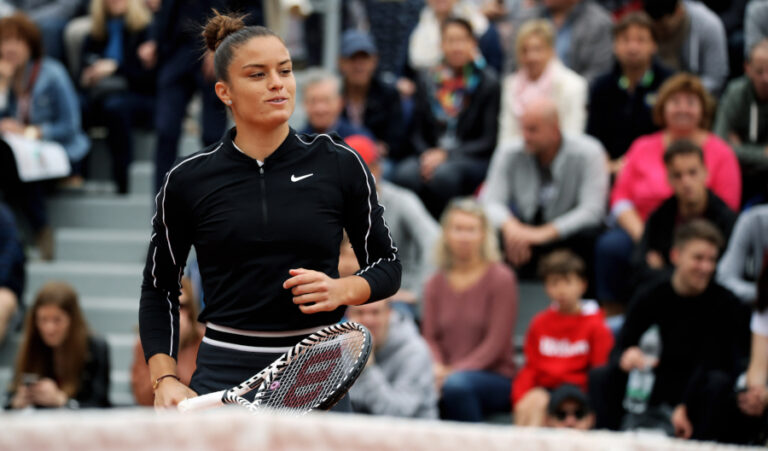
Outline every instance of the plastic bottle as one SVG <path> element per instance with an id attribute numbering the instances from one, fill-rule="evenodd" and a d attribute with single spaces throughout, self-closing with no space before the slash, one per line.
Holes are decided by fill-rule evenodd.
<path id="1" fill-rule="evenodd" d="M 641 369 L 633 369 L 629 375 L 623 406 L 629 412 L 633 414 L 641 414 L 646 411 L 655 381 L 655 374 L 654 369 L 661 353 L 661 342 L 658 327 L 654 325 L 645 332 L 640 341 L 640 348 L 646 356 L 645 366 Z"/>

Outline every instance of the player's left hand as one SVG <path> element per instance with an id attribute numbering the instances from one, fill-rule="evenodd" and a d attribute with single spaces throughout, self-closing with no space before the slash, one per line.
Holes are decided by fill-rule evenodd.
<path id="1" fill-rule="evenodd" d="M 327 311 L 332 311 L 343 305 L 357 305 L 366 301 L 370 295 L 370 289 L 367 282 L 359 276 L 352 276 L 336 279 L 330 277 L 324 273 L 317 271 L 301 268 L 288 271 L 292 277 L 283 282 L 283 288 L 291 290 L 294 303 L 299 305 L 300 310 L 304 313 L 309 314 Z"/>

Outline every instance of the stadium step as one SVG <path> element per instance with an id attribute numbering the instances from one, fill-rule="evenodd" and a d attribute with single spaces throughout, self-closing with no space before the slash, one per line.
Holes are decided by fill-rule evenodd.
<path id="1" fill-rule="evenodd" d="M 131 165 L 129 173 L 129 190 L 132 195 L 152 196 L 155 194 L 154 183 L 154 163 L 147 161 L 137 161 Z"/>
<path id="2" fill-rule="evenodd" d="M 66 281 L 71 284 L 82 298 L 105 297 L 129 297 L 139 299 L 143 264 L 117 263 L 103 263 L 69 262 L 56 261 L 54 262 L 28 262 L 27 267 L 27 299 L 33 299 L 35 294 L 46 281 L 53 280 L 59 280 Z M 28 300 L 27 305 L 32 305 Z"/>
<path id="3" fill-rule="evenodd" d="M 55 228 L 69 227 L 115 229 L 127 229 L 148 231 L 150 227 L 150 220 L 153 213 L 153 200 L 148 196 L 90 196 L 62 195 L 51 198 L 48 203 L 48 211 L 51 224 Z"/>
<path id="4" fill-rule="evenodd" d="M 9 334 L 0 346 L 0 369 L 8 367 L 12 369 L 15 364 L 15 357 L 18 351 L 18 348 L 21 341 L 21 336 L 18 334 Z M 4 387 L 1 384 L 0 387 Z M 0 390 L 1 393 L 4 390 Z"/>
<path id="5" fill-rule="evenodd" d="M 139 297 L 134 298 L 83 298 L 80 303 L 90 329 L 99 334 L 104 335 L 119 333 L 122 334 L 136 334 L 138 330 L 138 321 Z"/>
<path id="6" fill-rule="evenodd" d="M 132 365 L 133 355 L 133 349 L 135 345 L 137 337 L 135 333 L 106 334 L 105 336 L 109 345 L 111 369 L 113 371 L 119 370 L 124 371 L 130 371 Z"/>
<path id="7" fill-rule="evenodd" d="M 524 281 L 518 281 L 518 294 L 519 292 L 517 319 L 515 331 L 515 335 L 522 341 L 526 334 L 529 325 L 533 317 L 550 306 L 550 301 L 546 294 L 542 282 L 526 280 Z"/>
<path id="8" fill-rule="evenodd" d="M 79 262 L 128 263 L 143 263 L 145 259 L 150 231 L 148 226 L 143 231 L 123 230 L 88 229 L 82 228 L 60 228 L 55 231 L 56 258 L 60 261 Z"/>

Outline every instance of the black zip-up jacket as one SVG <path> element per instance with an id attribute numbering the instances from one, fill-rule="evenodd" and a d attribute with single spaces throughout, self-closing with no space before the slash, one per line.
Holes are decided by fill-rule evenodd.
<path id="1" fill-rule="evenodd" d="M 392 153 L 400 149 L 404 134 L 405 125 L 403 120 L 402 107 L 399 94 L 394 86 L 386 83 L 376 76 L 372 78 L 367 95 L 363 118 L 364 125 L 376 138 L 385 142 Z M 341 115 L 349 120 L 346 107 Z"/>
<path id="2" fill-rule="evenodd" d="M 233 128 L 221 141 L 180 161 L 169 171 L 156 198 L 156 211 L 144 275 L 139 315 L 140 333 L 146 359 L 160 352 L 176 358 L 178 345 L 178 300 L 181 276 L 191 244 L 195 247 L 206 297 L 206 304 L 199 321 L 246 330 L 275 331 L 296 330 L 331 324 L 341 320 L 344 307 L 331 312 L 304 314 L 292 301 L 292 292 L 281 287 L 290 276 L 288 270 L 299 267 L 320 271 L 336 279 L 342 228 L 347 231 L 361 268 L 357 274 L 369 283 L 371 290 L 369 302 L 382 299 L 395 293 L 400 286 L 401 266 L 378 201 L 373 178 L 360 156 L 335 135 L 303 135 L 291 130 L 287 138 L 264 162 L 263 166 L 237 149 L 232 142 L 236 132 Z"/>
<path id="3" fill-rule="evenodd" d="M 459 114 L 456 135 L 458 142 L 455 149 L 444 149 L 454 155 L 489 161 L 497 144 L 498 125 L 501 97 L 499 82 L 494 70 L 488 67 L 476 68 L 480 77 L 480 81 Z M 420 155 L 428 149 L 439 146 L 440 137 L 445 131 L 445 124 L 439 122 L 433 113 L 430 98 L 432 80 L 429 71 L 421 71 L 414 100 L 413 122 L 409 139 L 411 150 Z M 408 157 L 394 152 L 391 157 L 398 159 Z"/>

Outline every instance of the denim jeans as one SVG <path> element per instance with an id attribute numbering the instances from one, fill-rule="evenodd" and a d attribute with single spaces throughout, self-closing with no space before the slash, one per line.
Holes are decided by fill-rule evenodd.
<path id="1" fill-rule="evenodd" d="M 227 117 L 223 103 L 217 97 L 214 90 L 214 82 L 204 79 L 201 69 L 202 64 L 197 44 L 191 44 L 175 51 L 158 69 L 155 105 L 155 128 L 157 132 L 157 140 L 155 158 L 155 189 L 159 191 L 165 175 L 172 167 L 178 155 L 178 147 L 182 134 L 182 124 L 185 118 L 188 104 L 196 91 L 200 93 L 202 102 L 201 121 L 203 147 L 208 146 L 221 139 L 226 129 Z"/>
<path id="2" fill-rule="evenodd" d="M 625 230 L 619 227 L 613 227 L 598 238 L 595 248 L 595 285 L 597 298 L 601 301 L 620 301 L 625 298 L 628 279 L 630 275 L 632 254 L 634 250 L 634 243 Z"/>
<path id="3" fill-rule="evenodd" d="M 487 172 L 489 162 L 481 159 L 461 157 L 451 157 L 436 168 L 430 180 L 425 182 L 421 174 L 420 156 L 412 156 L 397 164 L 392 173 L 392 182 L 408 189 L 419 195 L 428 211 L 436 218 L 440 217 L 443 210 L 450 200 L 456 197 L 471 194 L 482 182 Z"/>
<path id="4" fill-rule="evenodd" d="M 502 412 L 509 412 L 511 408 L 510 397 L 512 380 L 500 374 L 487 371 L 458 371 L 448 376 L 443 384 L 441 405 L 443 419 L 472 422 L 482 422 L 485 413 Z"/>

